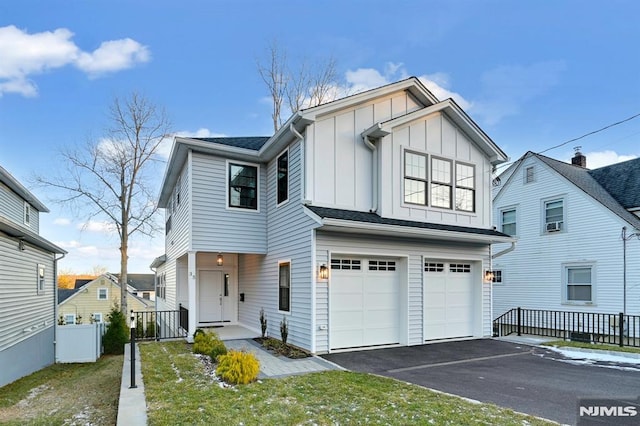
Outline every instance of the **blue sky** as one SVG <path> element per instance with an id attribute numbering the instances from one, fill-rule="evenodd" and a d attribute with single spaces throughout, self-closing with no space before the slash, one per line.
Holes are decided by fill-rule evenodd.
<path id="1" fill-rule="evenodd" d="M 640 4 L 636 1 L 379 1 L 375 0 L 223 1 L 102 1 L 12 0 L 0 2 L 0 164 L 34 192 L 52 211 L 42 216 L 40 234 L 70 252 L 60 263 L 61 269 L 81 273 L 100 266 L 116 273 L 119 269 L 118 240 L 97 222 L 83 228 L 82 218 L 51 202 L 46 191 L 29 186 L 31 175 L 59 167 L 55 157 L 62 146 L 79 144 L 100 136 L 108 125 L 106 111 L 113 99 L 138 91 L 166 110 L 177 133 L 185 134 L 241 136 L 270 135 L 272 127 L 266 89 L 256 69 L 256 59 L 265 59 L 267 44 L 276 38 L 292 62 L 335 57 L 342 86 L 351 90 L 374 87 L 412 75 L 421 77 L 439 98 L 452 96 L 514 161 L 528 150 L 538 152 L 640 113 L 640 57 L 638 53 Z M 589 168 L 640 156 L 640 117 L 545 153 L 560 160 L 569 160 L 577 144 L 587 156 Z M 149 272 L 150 260 L 163 253 L 162 234 L 152 240 L 142 236 L 131 242 L 129 272 Z"/>

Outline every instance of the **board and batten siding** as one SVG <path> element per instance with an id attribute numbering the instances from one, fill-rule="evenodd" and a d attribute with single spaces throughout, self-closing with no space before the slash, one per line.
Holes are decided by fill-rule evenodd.
<path id="1" fill-rule="evenodd" d="M 501 229 L 501 210 L 516 208 L 517 243 L 515 250 L 493 260 L 493 269 L 502 271 L 502 283 L 493 285 L 494 302 L 493 309 L 494 318 L 513 308 L 520 307 L 534 309 L 612 313 L 621 312 L 623 303 L 623 246 L 621 236 L 622 226 L 631 227 L 608 209 L 541 162 L 534 158 L 527 158 L 494 200 L 494 211 L 497 227 Z M 562 267 L 567 264 L 594 264 L 595 300 L 592 305 L 576 304 L 563 302 L 564 280 Z M 640 243 L 634 239 L 627 242 L 627 313 L 640 315 L 640 263 L 634 260 L 640 258 Z M 563 199 L 565 212 L 564 220 L 565 232 L 543 233 L 544 219 L 544 200 Z M 524 172 L 529 165 L 534 167 L 535 182 L 524 184 Z M 498 244 L 493 247 L 494 254 L 506 248 L 508 244 Z"/>
<path id="2" fill-rule="evenodd" d="M 196 153 L 191 154 L 191 221 L 192 225 L 191 250 L 198 251 L 209 251 L 239 253 L 266 253 L 267 249 L 266 232 L 267 203 L 266 188 L 266 167 L 262 164 L 258 164 L 259 185 L 258 190 L 258 210 L 238 209 L 227 208 L 227 159 L 220 157 Z"/>
<path id="3" fill-rule="evenodd" d="M 379 213 L 385 217 L 485 228 L 491 228 L 491 165 L 485 154 L 459 129 L 442 113 L 435 113 L 393 129 L 392 133 L 382 139 L 378 144 L 379 180 L 380 184 Z M 431 156 L 452 161 L 452 179 L 455 179 L 455 161 L 468 165 L 473 165 L 475 169 L 475 212 L 470 212 L 408 204 L 404 204 L 404 151 L 427 155 L 427 174 L 431 173 Z M 427 189 L 427 197 L 431 194 L 430 188 Z"/>
<path id="4" fill-rule="evenodd" d="M 313 272 L 311 230 L 315 223 L 305 214 L 301 202 L 301 143 L 296 141 L 289 145 L 289 193 L 287 202 L 277 205 L 276 157 L 268 163 L 267 181 L 268 194 L 266 198 L 268 219 L 268 255 L 239 255 L 239 292 L 245 294 L 245 302 L 239 302 L 239 322 L 253 329 L 260 330 L 259 313 L 263 307 L 268 320 L 268 335 L 280 338 L 279 324 L 285 317 L 289 326 L 289 342 L 304 349 L 311 350 L 313 305 L 312 294 Z M 280 261 L 291 261 L 291 310 L 288 314 L 278 311 L 279 267 Z"/>
<path id="5" fill-rule="evenodd" d="M 316 234 L 316 262 L 329 260 L 329 254 L 334 255 L 376 256 L 404 258 L 408 258 L 406 281 L 406 309 L 401 309 L 407 316 L 407 333 L 406 340 L 408 345 L 416 345 L 424 343 L 423 336 L 423 285 L 424 259 L 461 260 L 470 260 L 487 267 L 489 263 L 489 246 L 468 245 L 434 241 L 423 241 L 382 237 L 358 236 L 354 234 L 342 234 L 318 230 Z M 331 284 L 331 270 L 329 282 L 316 287 L 316 325 L 318 329 L 324 326 L 329 327 L 329 316 L 330 304 L 328 288 Z M 491 336 L 491 285 L 482 283 L 482 313 L 477 317 L 482 318 L 481 330 L 483 336 Z M 316 353 L 325 353 L 329 351 L 329 331 L 316 333 Z"/>
<path id="6" fill-rule="evenodd" d="M 39 211 L 32 205 L 30 205 L 30 220 L 27 225 L 24 221 L 24 211 L 25 200 L 9 188 L 4 183 L 0 182 L 0 216 L 4 217 L 12 221 L 21 226 L 25 227 L 34 233 L 39 234 Z"/>
<path id="7" fill-rule="evenodd" d="M 54 274 L 54 255 L 29 245 L 22 251 L 18 250 L 17 241 L 0 234 L 0 304 L 0 363 L 0 386 L 53 363 L 55 359 L 54 349 L 55 303 L 56 284 Z M 45 265 L 45 289 L 39 295 L 37 289 L 37 264 Z"/>
<path id="8" fill-rule="evenodd" d="M 308 126 L 305 133 L 306 197 L 315 205 L 365 211 L 370 210 L 372 203 L 372 153 L 362 141 L 361 133 L 375 123 L 398 117 L 423 107 L 406 91 L 399 92 L 340 110 L 328 116 L 318 118 L 316 122 Z"/>

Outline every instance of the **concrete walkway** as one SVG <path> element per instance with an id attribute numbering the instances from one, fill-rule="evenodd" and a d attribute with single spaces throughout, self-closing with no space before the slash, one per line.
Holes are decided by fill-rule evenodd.
<path id="1" fill-rule="evenodd" d="M 146 404 L 141 369 L 140 354 L 138 345 L 135 346 L 135 382 L 136 388 L 130 388 L 131 384 L 131 345 L 126 343 L 125 348 L 119 403 L 117 418 L 117 426 L 142 426 L 147 424 Z"/>

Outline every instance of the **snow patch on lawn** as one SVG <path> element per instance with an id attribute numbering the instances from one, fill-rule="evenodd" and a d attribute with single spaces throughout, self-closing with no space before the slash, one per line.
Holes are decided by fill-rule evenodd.
<path id="1" fill-rule="evenodd" d="M 640 371 L 640 358 L 615 354 L 608 351 L 592 350 L 582 350 L 573 348 L 561 347 L 546 347 L 550 350 L 560 354 L 567 359 L 557 359 L 561 361 L 576 365 L 591 365 L 601 367 L 616 369 L 624 371 Z"/>

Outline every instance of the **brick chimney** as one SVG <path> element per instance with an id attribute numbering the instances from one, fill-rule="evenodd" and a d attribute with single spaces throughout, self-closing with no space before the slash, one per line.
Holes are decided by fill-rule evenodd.
<path id="1" fill-rule="evenodd" d="M 581 152 L 581 147 L 579 146 L 574 148 L 575 152 L 574 156 L 571 160 L 571 164 L 574 165 L 584 168 L 588 167 L 587 166 L 586 157 Z"/>

